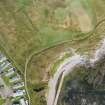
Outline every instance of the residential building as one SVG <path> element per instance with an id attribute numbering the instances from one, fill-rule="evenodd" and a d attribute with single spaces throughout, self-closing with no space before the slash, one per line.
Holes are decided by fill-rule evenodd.
<path id="1" fill-rule="evenodd" d="M 17 82 L 19 83 L 15 83 L 15 86 L 14 84 L 13 89 L 17 89 L 23 87 L 24 87 L 24 82 Z"/>
<path id="2" fill-rule="evenodd" d="M 0 51 L 0 62 L 2 62 L 6 60 L 7 59 Z"/>
<path id="3" fill-rule="evenodd" d="M 11 63 L 7 61 L 4 61 L 2 66 L 1 64 L 1 66 L 3 70 L 7 68 L 7 66 L 8 68 L 10 64 L 11 66 Z"/>
<path id="4" fill-rule="evenodd" d="M 14 72 L 14 68 L 10 68 L 6 74 L 4 75 L 7 77 L 9 77 L 14 74 L 15 70 Z"/>
<path id="5" fill-rule="evenodd" d="M 15 82 L 21 80 L 20 76 L 18 75 L 14 77 L 12 77 L 10 78 L 10 82 Z"/>
<path id="6" fill-rule="evenodd" d="M 25 94 L 25 90 L 18 90 L 14 91 L 14 92 L 12 96 L 14 97 L 23 96 Z"/>
<path id="7" fill-rule="evenodd" d="M 20 100 L 20 105 L 28 105 L 27 101 L 23 98 L 21 99 Z"/>
<path id="8" fill-rule="evenodd" d="M 2 62 L 6 61 L 7 58 L 6 57 L 2 57 L 0 60 L 0 62 Z"/>

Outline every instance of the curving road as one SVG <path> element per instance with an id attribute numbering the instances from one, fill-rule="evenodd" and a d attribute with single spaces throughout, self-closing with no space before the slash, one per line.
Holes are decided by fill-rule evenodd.
<path id="1" fill-rule="evenodd" d="M 74 41 L 81 41 L 85 39 L 91 37 L 89 36 L 93 36 L 93 34 L 94 34 L 96 30 L 100 25 L 101 24 L 104 22 L 105 22 L 105 18 L 103 19 L 97 23 L 93 31 L 89 33 L 86 34 L 86 37 L 80 38 L 81 39 L 69 40 L 65 41 L 61 43 L 59 43 L 56 45 L 51 46 L 47 48 L 40 50 L 37 52 L 33 52 L 33 53 L 28 56 L 30 57 L 27 57 L 25 65 L 25 71 L 24 76 L 25 82 L 25 86 L 28 97 L 29 101 L 29 105 L 30 105 L 30 96 L 28 91 L 27 82 L 27 77 L 26 79 L 27 71 L 27 66 L 34 55 L 35 56 L 36 56 L 51 48 L 53 48 L 57 46 L 57 45 L 61 45 L 67 43 L 71 41 L 71 42 Z M 4 51 L 6 51 L 3 46 L 0 47 L 4 49 Z M 91 62 L 94 62 L 94 59 L 91 59 Z M 80 35 L 79 33 L 78 35 Z"/>
<path id="2" fill-rule="evenodd" d="M 76 54 L 75 55 L 66 59 L 64 63 L 60 65 L 56 73 L 55 73 L 53 78 L 51 80 L 50 78 L 49 85 L 49 89 L 47 101 L 47 105 L 56 105 L 58 96 L 56 98 L 56 89 L 59 77 L 63 74 L 63 75 L 66 74 L 67 74 L 72 71 L 75 66 L 79 64 L 84 64 L 83 56 L 82 58 L 80 55 Z"/>
<path id="3" fill-rule="evenodd" d="M 76 65 L 86 64 L 87 59 L 77 54 L 75 54 L 75 55 L 66 59 L 63 64 L 61 64 L 54 75 L 54 77 L 50 79 L 49 84 L 49 88 L 47 100 L 47 105 L 57 105 L 57 103 L 59 96 L 61 88 L 63 83 L 64 77 L 68 75 L 73 69 Z M 105 55 L 105 38 L 102 42 L 102 44 L 100 48 L 96 50 L 95 55 L 94 53 L 94 57 L 93 59 L 89 59 L 90 63 L 93 65 L 94 63 Z M 58 78 L 59 80 L 60 76 L 62 76 L 60 81 L 60 85 L 58 86 L 58 90 L 56 93 L 56 89 L 58 82 Z"/>

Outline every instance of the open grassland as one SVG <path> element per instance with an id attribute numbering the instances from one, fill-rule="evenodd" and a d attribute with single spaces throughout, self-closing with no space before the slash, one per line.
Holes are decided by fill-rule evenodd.
<path id="1" fill-rule="evenodd" d="M 1 95 L 0 98 L 0 104 L 4 104 L 5 103 L 5 99 L 2 99 Z"/>
<path id="2" fill-rule="evenodd" d="M 5 50 L 10 57 L 16 62 L 19 67 L 23 69 L 26 58 L 34 51 L 36 51 L 36 52 L 42 49 L 50 47 L 59 43 L 65 42 L 66 41 L 73 40 L 77 35 L 81 33 L 81 31 L 72 30 L 71 28 L 69 29 L 65 29 L 54 27 L 51 24 L 53 23 L 53 19 L 55 20 L 53 15 L 53 13 L 51 17 L 49 12 L 48 16 L 45 15 L 47 15 L 46 11 L 47 12 L 55 11 L 53 6 L 56 2 L 54 3 L 53 1 L 52 6 L 50 0 L 46 7 L 46 4 L 42 1 L 40 1 L 40 0 L 36 2 L 36 5 L 34 5 L 32 1 L 25 0 L 17 1 L 18 2 L 11 0 L 9 1 L 7 0 L 0 2 L 0 44 Z M 49 18 L 52 18 L 51 23 L 49 20 L 48 22 Z M 50 9 L 49 3 L 51 6 L 51 8 Z M 59 1 L 58 5 L 60 2 L 60 0 L 57 1 Z M 67 13 L 69 14 L 69 10 Z M 54 23 L 55 25 L 56 27 L 56 23 Z M 49 8 L 48 9 L 48 10 L 45 9 Z M 57 7 L 58 8 L 60 5 Z M 37 5 L 39 6 L 36 6 Z"/>
<path id="3" fill-rule="evenodd" d="M 105 14 L 103 13 L 105 13 L 104 6 L 105 5 L 103 1 L 94 1 L 96 0 L 92 1 L 94 2 L 93 8 L 95 8 L 96 15 L 97 19 L 97 24 L 95 28 L 95 30 L 92 30 L 94 31 L 88 34 L 84 34 L 78 35 L 76 35 L 75 39 L 78 41 L 71 41 L 65 44 L 64 45 L 63 43 L 64 48 L 72 47 L 78 50 L 75 50 L 80 53 L 85 54 L 83 53 L 91 55 L 94 51 L 98 45 L 96 44 L 99 43 L 102 38 L 103 36 L 104 38 L 105 28 L 105 22 L 104 18 Z M 54 49 L 50 50 L 52 49 L 49 50 L 53 52 L 53 54 L 48 50 L 48 53 L 46 53 L 46 50 L 41 56 L 37 57 L 39 56 L 36 57 L 36 55 L 32 57 L 32 60 L 30 61 L 27 69 L 28 73 L 27 78 L 32 77 L 30 80 L 28 78 L 28 84 L 34 84 L 44 79 L 43 78 L 43 77 L 41 78 L 40 75 L 44 75 L 44 74 L 48 76 L 47 78 L 47 80 L 49 76 L 50 77 L 48 74 L 48 73 L 49 72 L 45 73 L 47 71 L 48 67 L 49 66 L 47 66 L 47 70 L 46 67 L 43 66 L 48 65 L 49 65 L 55 60 L 51 59 L 48 59 L 52 56 L 47 56 L 49 54 L 53 55 L 52 57 L 53 58 L 54 58 L 53 56 L 58 55 L 56 51 L 58 51 Z M 37 98 L 37 96 L 33 95 L 31 97 L 31 93 L 30 95 L 32 100 L 33 97 L 32 103 L 35 103 L 35 101 Z M 36 71 L 40 72 L 38 74 L 33 73 L 32 75 L 30 71 L 28 71 L 32 68 L 33 72 L 38 72 Z M 46 59 L 48 63 L 45 64 Z M 36 77 L 33 75 L 37 75 L 36 78 L 33 77 Z M 87 36 L 86 39 L 85 37 L 84 39 L 85 35 Z M 45 70 L 43 71 L 45 71 L 44 73 L 40 71 L 42 71 Z M 59 46 L 56 48 L 59 49 Z M 37 94 L 41 94 L 39 93 L 34 93 Z M 61 48 L 62 50 L 63 48 L 63 47 Z M 80 39 L 82 40 L 77 40 Z M 44 58 L 43 60 L 41 59 Z M 100 6 L 100 10 L 99 8 Z M 43 54 L 43 58 L 42 56 Z M 40 78 L 38 78 L 39 76 Z M 32 90 L 31 88 L 30 90 Z M 38 103 L 40 103 L 39 101 Z M 60 51 L 59 52 L 60 54 Z M 42 66 L 42 69 L 41 68 Z M 34 81 L 33 79 L 34 78 Z M 32 87 L 33 89 L 33 86 Z"/>
<path id="4" fill-rule="evenodd" d="M 36 87 L 35 87 L 37 83 L 41 84 L 42 85 L 37 85 L 38 88 L 38 86 L 42 88 L 44 83 L 44 85 L 47 83 L 50 76 L 49 69 L 50 69 L 50 65 L 58 58 L 59 54 L 67 50 L 71 47 L 75 49 L 76 49 L 77 52 L 90 54 L 97 47 L 97 43 L 101 40 L 104 35 L 105 31 L 105 24 L 104 20 L 105 12 L 105 2 L 102 0 L 74 0 L 74 5 L 71 4 L 72 0 L 68 3 L 69 0 L 65 0 L 65 2 L 61 0 L 27 0 L 1 0 L 0 3 L 0 42 L 1 50 L 3 50 L 13 62 L 21 72 L 22 73 L 24 74 L 24 70 L 25 62 L 28 56 L 34 52 L 36 54 L 32 56 L 32 59 L 28 62 L 27 75 L 27 82 L 29 87 L 29 91 L 31 98 L 31 105 L 44 105 L 45 101 L 45 94 L 46 88 L 42 90 L 44 91 L 39 92 L 33 91 Z M 86 26 L 84 26 L 87 19 L 88 18 L 89 23 L 86 27 L 86 29 L 88 25 L 89 30 L 86 30 L 82 29 Z M 78 18 L 76 17 L 80 15 L 76 12 L 80 12 L 84 17 L 81 18 L 81 14 Z M 75 8 L 75 4 L 76 5 L 80 8 L 79 9 Z M 87 33 L 84 32 L 90 31 L 91 29 L 91 32 Z"/>
<path id="5" fill-rule="evenodd" d="M 61 50 L 65 48 L 66 49 L 72 47 L 76 49 L 76 52 L 83 54 L 87 54 L 92 56 L 92 54 L 97 47 L 98 47 L 97 43 L 99 43 L 102 38 L 103 37 L 104 37 L 105 30 L 104 29 L 105 22 L 103 22 L 103 23 L 99 25 L 100 26 L 96 28 L 98 29 L 92 34 L 90 34 L 90 36 L 85 39 L 83 39 L 75 41 L 69 42 L 60 46 L 58 46 L 54 48 L 48 49 L 48 50 L 43 52 L 43 53 L 37 55 L 37 54 L 33 56 L 31 60 L 29 61 L 27 71 L 27 76 L 28 80 L 27 81 L 28 85 L 30 88 L 29 87 L 29 92 L 33 90 L 34 87 L 35 89 L 35 84 L 38 83 L 42 83 L 40 82 L 46 83 L 49 79 L 51 75 L 50 76 L 50 72 L 49 70 L 51 69 L 50 66 L 57 58 L 57 55 L 59 58 L 59 54 L 67 50 Z M 33 98 L 32 103 L 35 103 L 35 101 L 37 98 L 37 96 L 33 97 L 30 93 L 31 99 Z M 36 93 L 38 92 L 34 92 L 31 94 L 40 94 L 40 92 Z M 46 90 L 47 89 L 43 90 L 46 91 Z M 54 71 L 56 71 L 55 69 Z M 44 80 L 46 81 L 43 81 Z"/>

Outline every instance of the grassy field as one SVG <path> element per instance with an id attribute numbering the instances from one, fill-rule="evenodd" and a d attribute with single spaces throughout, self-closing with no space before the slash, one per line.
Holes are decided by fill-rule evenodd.
<path id="1" fill-rule="evenodd" d="M 43 2 L 39 1 L 38 3 L 39 7 L 37 7 L 33 6 L 32 1 L 29 2 L 28 0 L 20 0 L 16 2 L 15 0 L 15 2 L 11 0 L 9 1 L 5 0 L 0 2 L 0 45 L 4 46 L 4 48 L 8 54 L 17 64 L 19 66 L 23 69 L 26 58 L 34 51 L 36 51 L 36 52 L 40 50 L 57 44 L 68 40 L 73 40 L 77 35 L 81 33 L 81 31 L 71 30 L 71 28 L 69 29 L 64 29 L 56 27 L 56 22 L 54 26 L 50 25 L 53 24 L 53 19 L 50 21 L 52 22 L 48 22 L 47 19 L 50 18 L 50 16 L 44 17 L 46 16 L 43 16 L 42 12 L 46 12 L 42 10 L 47 8 L 45 6 L 45 5 Z M 52 8 L 49 8 L 49 11 L 54 11 L 53 6 L 55 5 L 52 5 Z M 53 15 L 52 18 L 55 18 L 54 17 Z M 69 12 L 68 13 L 69 15 Z"/>
<path id="2" fill-rule="evenodd" d="M 5 100 L 1 98 L 1 95 L 0 98 L 0 103 L 1 105 L 5 103 Z"/>
<path id="3" fill-rule="evenodd" d="M 1 24 L 0 25 L 1 29 L 0 30 L 0 44 L 3 49 L 5 52 L 14 63 L 14 65 L 18 67 L 18 69 L 19 69 L 23 70 L 20 72 L 23 73 L 22 71 L 24 70 L 24 64 L 26 59 L 32 52 L 36 51 L 36 52 L 42 49 L 47 48 L 56 44 L 75 39 L 81 32 L 74 29 L 74 27 L 67 29 L 63 29 L 55 26 L 58 24 L 54 22 L 56 20 L 54 16 L 50 16 L 50 12 L 48 16 L 46 16 L 45 11 L 45 10 L 51 12 L 49 11 L 54 11 L 53 6 L 54 6 L 54 2 L 51 6 L 51 8 L 48 8 L 49 6 L 49 5 L 46 7 L 43 1 L 35 3 L 39 5 L 37 8 L 37 6 L 32 4 L 32 1 L 25 0 L 21 1 L 14 2 L 11 0 L 9 1 L 1 1 L 0 5 L 0 20 Z M 52 18 L 49 23 L 49 18 Z M 68 10 L 67 15 L 69 12 Z M 47 10 L 46 10 L 47 8 L 49 9 Z M 36 9 L 36 11 L 33 10 Z M 57 15 L 60 16 L 60 14 Z M 52 25 L 53 23 L 53 27 Z M 4 46 L 6 47 L 3 47 Z"/>
<path id="4" fill-rule="evenodd" d="M 59 0 L 55 1 L 51 0 L 15 0 L 17 1 L 11 0 L 1 0 L 0 3 L 0 42 L 1 50 L 6 53 L 8 57 L 12 60 L 13 64 L 18 68 L 22 75 L 23 73 L 24 75 L 24 70 L 25 62 L 27 57 L 34 52 L 38 53 L 37 52 L 42 50 L 48 48 L 52 47 L 51 49 L 48 49 L 44 51 L 44 52 L 40 54 L 34 55 L 28 65 L 27 72 L 27 82 L 29 86 L 29 90 L 31 97 L 32 105 L 34 105 L 36 101 L 37 99 L 37 101 L 36 105 L 42 105 L 44 99 L 40 102 L 41 97 L 45 97 L 45 90 L 38 93 L 37 92 L 33 92 L 33 88 L 38 82 L 40 83 L 43 79 L 45 83 L 49 78 L 50 76 L 49 71 L 49 70 L 45 69 L 50 67 L 47 67 L 52 64 L 55 59 L 59 56 L 59 53 L 65 52 L 68 48 L 72 47 L 74 48 L 78 51 L 76 52 L 84 53 L 84 52 L 89 54 L 90 53 L 94 51 L 94 50 L 97 46 L 97 44 L 103 36 L 105 32 L 105 23 L 104 21 L 97 25 L 99 26 L 95 28 L 96 24 L 103 20 L 105 15 L 105 8 L 104 10 L 105 3 L 103 0 L 97 1 L 99 0 L 73 0 L 75 1 L 69 0 L 64 0 L 66 1 Z M 89 20 L 89 28 L 91 32 L 87 33 L 87 30 L 84 30 L 82 27 L 84 27 L 87 17 Z M 80 18 L 82 17 L 77 13 L 81 13 L 84 17 Z M 59 45 L 53 48 L 52 45 L 53 46 L 57 45 L 58 43 Z M 81 9 L 78 9 L 74 6 L 77 6 Z M 90 28 L 91 24 L 93 28 Z M 63 43 L 63 42 L 67 42 L 68 43 Z M 83 19 L 84 21 L 81 20 Z"/>

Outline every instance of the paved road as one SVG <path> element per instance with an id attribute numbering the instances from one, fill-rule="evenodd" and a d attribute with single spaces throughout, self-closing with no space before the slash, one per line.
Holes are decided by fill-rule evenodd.
<path id="1" fill-rule="evenodd" d="M 5 103 L 2 105 L 12 105 L 12 101 L 11 103 L 9 99 L 7 99 Z"/>
<path id="2" fill-rule="evenodd" d="M 1 97 L 5 99 L 11 96 L 13 92 L 12 89 L 7 86 L 4 81 L 1 77 L 0 75 L 0 85 L 4 85 L 4 87 L 2 88 L 0 88 L 0 95 L 3 96 Z"/>
<path id="3" fill-rule="evenodd" d="M 54 105 L 54 103 L 56 95 L 56 88 L 58 81 L 59 77 L 63 74 L 61 73 L 67 73 L 67 75 L 69 71 L 70 73 L 73 69 L 73 67 L 74 67 L 78 64 L 82 63 L 82 61 L 84 61 L 81 56 L 76 54 L 76 55 L 73 56 L 65 60 L 66 61 L 62 64 L 60 66 L 57 70 L 57 71 L 54 75 L 54 77 L 50 80 L 49 85 L 49 90 L 47 102 L 47 105 Z"/>
<path id="4" fill-rule="evenodd" d="M 77 55 L 71 56 L 73 57 L 67 59 L 67 61 L 66 59 L 64 63 L 60 65 L 60 66 L 57 70 L 57 71 L 54 75 L 54 76 L 49 82 L 49 91 L 47 101 L 47 105 L 56 105 L 57 103 L 58 98 L 59 96 L 60 90 L 58 90 L 57 95 L 56 92 L 56 88 L 58 81 L 59 77 L 62 76 L 61 81 L 59 82 L 63 82 L 64 77 L 73 70 L 73 66 L 74 67 L 78 64 L 84 64 L 85 62 L 83 58 L 79 55 L 75 54 Z M 105 55 L 105 39 L 104 39 L 100 48 L 97 49 L 94 55 L 94 58 L 92 59 L 90 59 L 90 61 L 92 64 L 93 66 L 94 63 Z M 59 89 L 61 88 L 62 83 L 60 83 L 60 85 Z"/>

